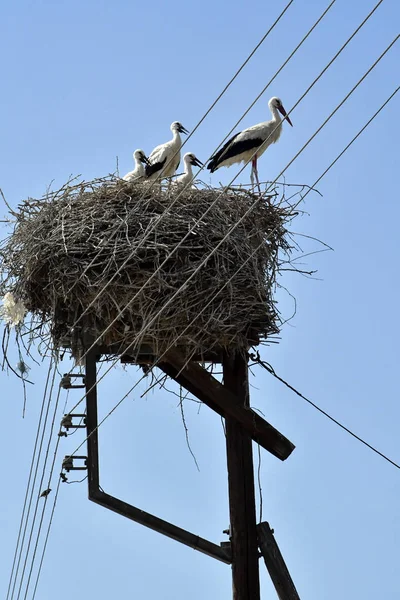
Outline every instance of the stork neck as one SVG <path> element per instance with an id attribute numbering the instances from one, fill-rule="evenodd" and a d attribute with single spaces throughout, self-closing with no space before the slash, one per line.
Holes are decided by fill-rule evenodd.
<path id="1" fill-rule="evenodd" d="M 181 140 L 180 133 L 177 131 L 173 131 L 173 141 L 177 142 L 181 147 Z"/>
<path id="2" fill-rule="evenodd" d="M 279 122 L 282 120 L 281 117 L 281 116 L 278 110 L 275 106 L 271 106 L 270 108 L 271 112 L 273 118 L 271 119 L 275 122 Z"/>
<path id="3" fill-rule="evenodd" d="M 192 176 L 192 166 L 190 162 L 185 160 L 185 173 L 191 176 Z"/>

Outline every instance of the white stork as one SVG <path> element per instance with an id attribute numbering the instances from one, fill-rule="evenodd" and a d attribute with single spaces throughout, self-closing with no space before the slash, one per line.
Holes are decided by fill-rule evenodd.
<path id="1" fill-rule="evenodd" d="M 187 153 L 183 156 L 184 168 L 184 173 L 175 179 L 173 183 L 174 186 L 178 186 L 185 187 L 191 184 L 193 180 L 193 175 L 192 166 L 202 167 L 203 163 L 192 153 Z"/>
<path id="2" fill-rule="evenodd" d="M 133 155 L 135 166 L 134 170 L 127 173 L 122 179 L 129 182 L 140 179 L 145 177 L 145 171 L 144 164 L 149 164 L 149 161 L 142 149 L 136 149 Z"/>
<path id="3" fill-rule="evenodd" d="M 250 127 L 235 135 L 229 140 L 225 144 L 211 159 L 207 167 L 212 173 L 221 167 L 228 166 L 242 162 L 248 162 L 251 158 L 252 164 L 251 179 L 253 184 L 253 178 L 255 174 L 258 187 L 260 191 L 257 166 L 257 160 L 272 143 L 276 143 L 281 135 L 282 127 L 282 120 L 279 112 L 286 118 L 289 124 L 293 126 L 289 117 L 286 112 L 280 99 L 275 96 L 269 100 L 268 105 L 272 114 L 272 120 L 260 123 L 254 126 Z"/>
<path id="4" fill-rule="evenodd" d="M 180 122 L 173 122 L 170 127 L 173 134 L 172 140 L 156 147 L 149 156 L 149 165 L 146 165 L 145 170 L 146 178 L 151 180 L 164 178 L 173 176 L 179 166 L 180 160 L 180 149 L 182 144 L 181 140 L 180 133 L 188 134 L 189 133 Z"/>

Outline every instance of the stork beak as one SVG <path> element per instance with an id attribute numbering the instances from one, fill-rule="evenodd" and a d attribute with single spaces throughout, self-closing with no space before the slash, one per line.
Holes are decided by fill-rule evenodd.
<path id="1" fill-rule="evenodd" d="M 148 158 L 143 154 L 141 158 L 141 162 L 147 165 L 150 165 L 150 162 Z"/>
<path id="2" fill-rule="evenodd" d="M 196 158 L 192 160 L 192 165 L 199 167 L 202 167 L 203 165 L 203 163 L 198 159 Z"/>
<path id="3" fill-rule="evenodd" d="M 289 124 L 293 127 L 293 125 L 283 106 L 281 105 L 282 106 L 278 106 L 278 109 L 283 116 L 285 117 Z"/>
<path id="4" fill-rule="evenodd" d="M 189 131 L 184 127 L 182 126 L 184 125 L 180 125 L 179 130 L 180 133 L 189 134 Z"/>

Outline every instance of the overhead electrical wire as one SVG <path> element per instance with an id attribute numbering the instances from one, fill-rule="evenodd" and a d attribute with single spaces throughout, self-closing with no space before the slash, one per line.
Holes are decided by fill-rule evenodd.
<path id="1" fill-rule="evenodd" d="M 46 550 L 51 529 L 58 497 L 61 482 L 61 478 L 59 478 L 58 481 L 53 502 L 52 510 L 50 516 L 49 522 L 43 547 L 40 561 L 36 577 L 35 583 L 33 591 L 32 600 L 35 598 L 38 585 L 43 565 Z"/>
<path id="2" fill-rule="evenodd" d="M 28 542 L 20 580 L 20 584 L 18 589 L 17 600 L 19 600 L 21 594 L 25 572 L 27 565 L 36 520 L 40 499 L 40 494 L 37 494 L 37 496 Z M 43 490 L 43 484 L 47 463 L 48 456 L 52 440 L 55 419 L 57 412 L 61 389 L 59 385 L 54 409 L 53 418 L 51 424 L 49 436 L 43 464 L 42 467 L 42 473 L 39 486 L 39 490 Z M 11 599 L 12 600 L 14 597 L 14 589 Z M 47 502 L 45 498 L 43 502 Z"/>
<path id="3" fill-rule="evenodd" d="M 304 400 L 336 425 L 369 449 L 398 469 L 400 469 L 400 465 L 391 459 L 386 455 L 380 451 L 374 446 L 362 438 L 329 414 L 308 398 L 276 373 L 272 366 L 264 361 L 257 357 L 254 357 L 254 361 L 268 371 L 271 375 L 282 383 L 298 396 Z"/>
<path id="4" fill-rule="evenodd" d="M 214 248 L 190 275 L 185 282 L 169 299 L 160 309 L 146 324 L 140 331 L 140 336 L 144 333 L 181 292 L 185 289 L 187 285 L 199 271 L 215 253 L 218 249 L 238 226 L 250 213 L 260 201 L 257 199 L 233 226 L 229 230 Z M 279 174 L 266 190 L 271 189 L 276 182 L 291 164 L 296 160 L 309 144 L 328 122 L 337 111 L 348 99 L 351 95 L 386 54 L 391 48 L 400 36 L 398 35 L 364 74 L 346 96 L 336 107 L 308 140 Z M 197 223 L 201 221 L 215 204 L 220 196 L 218 196 L 195 225 L 193 225 L 181 240 L 157 268 L 147 281 L 143 284 L 142 289 L 146 286 L 149 281 L 153 278 L 167 261 L 182 244 L 195 228 Z M 92 344 L 87 351 L 83 354 L 83 358 L 94 348 L 99 340 L 123 314 L 126 309 L 134 302 L 139 293 L 138 291 L 121 310 L 118 312 L 116 316 Z M 132 347 L 139 334 L 128 348 Z M 229 185 L 234 181 L 238 174 L 232 180 Z M 239 173 L 245 168 L 246 164 L 239 172 Z M 103 376 L 112 368 L 113 364 L 110 368 Z M 308 91 L 313 87 L 309 86 Z"/>
<path id="5" fill-rule="evenodd" d="M 302 197 L 302 198 L 296 205 L 303 201 L 304 199 L 331 169 L 359 137 L 400 90 L 400 85 L 394 91 L 356 134 L 350 141 L 309 188 Z M 199 312 L 198 317 L 203 313 L 214 300 L 216 296 L 220 294 L 247 263 L 258 251 L 264 242 L 263 241 L 245 260 L 230 278 L 224 283 L 216 294 Z M 143 375 L 118 402 L 101 421 L 95 430 L 95 432 L 116 409 L 132 392 L 147 375 Z M 374 451 L 394 466 L 399 467 L 399 465 L 382 453 L 376 449 L 362 438 L 360 438 L 348 429 L 348 432 L 365 445 Z M 91 434 L 82 441 L 82 442 L 71 454 L 72 457 L 87 441 Z M 168 348 L 160 358 L 159 356 L 151 367 L 154 368 L 168 350 Z M 194 323 L 193 319 L 178 337 L 182 336 L 189 327 Z M 347 431 L 347 428 L 339 422 L 336 423 Z M 330 419 L 330 415 L 326 414 Z"/>
<path id="6" fill-rule="evenodd" d="M 399 90 L 400 88 L 397 88 L 385 102 L 359 131 L 321 175 L 292 208 L 291 210 L 293 213 L 296 208 L 315 187 L 339 159 L 376 117 L 383 109 Z M 257 252 L 265 241 L 263 241 L 239 267 L 235 272 L 224 284 L 216 295 L 217 295 L 225 288 L 247 263 Z M 144 374 L 113 408 L 99 424 L 98 427 L 110 416 L 121 403 L 145 377 Z M 215 299 L 215 294 L 204 307 L 199 312 L 197 319 Z M 172 345 L 156 360 L 152 367 L 157 366 L 157 364 L 162 358 Z M 192 320 L 174 342 L 185 333 L 188 328 L 193 324 L 194 320 Z M 86 441 L 89 438 L 86 438 L 71 455 L 75 454 Z M 103 378 L 109 371 L 118 361 L 115 361 L 103 375 Z M 83 397 L 78 404 L 83 401 L 86 396 Z M 73 408 L 75 409 L 77 405 Z"/>
<path id="7" fill-rule="evenodd" d="M 229 187 L 243 171 L 252 159 L 252 156 L 236 174 L 229 184 L 222 189 L 220 193 L 203 214 L 188 230 L 184 237 L 180 241 L 157 268 L 148 280 L 144 284 L 142 289 L 153 279 L 176 251 L 192 233 L 205 216 L 209 213 L 219 200 L 226 192 Z M 354 31 L 333 57 L 300 97 L 292 108 L 287 114 L 290 115 L 293 111 L 306 96 L 327 70 L 335 61 L 341 53 L 374 13 L 384 0 L 380 0 Z M 126 265 L 129 260 L 135 255 L 136 247 L 117 269 L 113 275 L 98 293 L 88 306 L 82 312 L 71 328 L 74 328 L 83 316 Z M 122 312 L 120 311 L 114 319 L 102 333 L 103 336 L 120 317 L 122 313 L 137 297 L 139 293 L 138 291 L 125 307 Z M 92 349 L 99 339 L 98 337 L 87 352 Z M 174 204 L 172 202 L 168 209 Z M 282 175 L 283 170 L 277 179 Z M 257 149 L 253 155 L 257 153 Z M 274 133 L 274 130 L 269 137 Z M 298 153 L 295 158 L 300 154 Z M 303 147 L 300 152 L 304 149 Z M 201 168 L 198 173 L 202 170 Z"/>
<path id="8" fill-rule="evenodd" d="M 248 210 L 242 218 L 233 226 L 231 228 L 224 238 L 202 262 L 196 270 L 196 272 L 200 269 L 215 252 L 221 244 L 231 233 L 239 224 L 251 211 L 257 203 L 257 200 Z M 145 328 L 150 326 L 152 323 L 161 313 L 173 300 L 182 290 L 182 285 L 169 300 L 160 310 L 147 324 Z M 384 52 L 377 60 L 369 70 L 368 68 L 368 73 L 375 66 L 392 46 L 394 42 L 391 43 Z M 117 359 L 106 371 L 103 375 L 102 378 L 113 368 L 118 361 Z M 71 410 L 75 410 L 78 405 L 85 399 L 86 395 L 85 394 Z M 270 187 L 280 178 L 286 169 L 286 166 L 279 174 L 275 180 Z M 308 143 L 307 141 L 303 146 L 301 150 L 296 154 L 296 159 L 300 154 L 306 147 L 307 147 Z M 354 87 L 353 86 L 352 92 L 356 89 L 358 85 L 362 82 L 365 77 L 364 75 Z M 136 337 L 126 350 L 133 346 L 136 340 L 139 336 Z M 99 340 L 97 340 L 88 351 L 83 355 L 85 356 L 89 350 L 95 346 L 95 343 Z M 187 281 L 188 281 L 194 276 L 193 272 Z M 337 108 L 335 108 L 331 115 L 331 116 L 336 112 Z M 292 164 L 294 160 L 292 160 L 287 164 Z M 139 334 L 142 335 L 143 332 L 143 328 Z M 321 131 L 322 125 L 317 131 Z M 326 124 L 330 117 L 324 122 Z M 340 106 L 343 104 L 343 100 L 340 104 Z M 312 139 L 316 136 L 313 134 Z M 397 37 L 394 41 L 395 41 L 399 38 Z M 129 301 L 132 302 L 134 298 Z M 349 94 L 345 97 L 348 98 Z"/>
<path id="9" fill-rule="evenodd" d="M 36 480 L 38 472 L 40 460 L 40 456 L 42 449 L 46 428 L 49 411 L 52 399 L 52 390 L 53 390 L 56 373 L 56 365 L 54 364 L 52 377 L 50 387 L 45 416 L 36 462 L 32 486 L 25 520 L 25 524 L 23 529 L 22 538 L 20 542 L 20 549 L 17 563 L 14 575 L 14 581 L 11 593 L 8 597 L 13 598 L 18 577 L 19 570 L 28 524 L 29 517 L 35 489 Z"/>
<path id="10" fill-rule="evenodd" d="M 61 477 L 59 477 L 57 486 L 54 498 L 53 505 L 47 529 L 47 531 L 39 565 L 34 588 L 33 597 L 35 596 L 38 583 L 46 549 L 50 530 L 53 518 L 61 481 Z M 47 506 L 47 496 L 44 500 L 44 504 L 37 533 L 34 551 L 31 559 L 31 563 L 28 580 L 26 586 L 24 600 L 27 598 L 29 586 L 34 564 L 44 518 L 44 514 Z M 57 435 L 57 440 L 53 454 L 53 458 L 49 473 L 46 489 L 50 489 L 53 474 L 61 437 Z M 61 389 L 59 391 L 56 406 L 53 416 L 52 427 L 49 438 L 48 451 L 50 446 L 55 419 L 57 411 L 58 400 Z M 69 391 L 68 389 L 62 413 L 64 414 L 65 412 L 69 396 Z M 33 529 L 36 518 L 36 513 L 33 520 L 32 529 Z M 43 475 L 45 471 L 45 467 L 43 468 Z M 22 579 L 21 581 L 20 589 L 22 585 Z"/>
<path id="11" fill-rule="evenodd" d="M 322 414 L 347 433 L 371 450 L 390 464 L 400 469 L 400 465 L 394 461 L 370 443 L 360 436 L 356 434 L 301 393 L 277 374 L 270 364 L 267 369 L 271 374 Z M 306 192 L 302 198 L 302 201 L 330 170 L 386 106 L 390 101 L 400 90 L 400 85 L 394 91 L 364 125 L 329 165 Z M 59 491 L 60 483 L 61 479 L 59 479 L 55 495 L 50 519 L 47 531 L 32 598 L 34 600 L 43 563 L 45 553 L 51 528 Z M 131 388 L 102 420 L 95 429 L 98 430 L 101 425 L 131 393 L 145 377 L 144 374 Z M 257 247 L 251 256 L 250 255 L 231 278 L 222 286 L 217 295 L 225 288 L 236 275 L 239 270 L 247 263 L 254 254 L 258 251 L 259 247 Z M 71 456 L 75 455 L 90 436 L 87 436 L 79 446 L 72 452 Z M 201 312 L 203 312 L 213 300 L 212 298 L 203 308 Z"/>
<path id="12" fill-rule="evenodd" d="M 273 375 L 298 395 L 307 401 L 311 405 L 358 441 L 370 449 L 382 458 L 397 468 L 400 468 L 398 464 L 367 441 L 359 436 L 323 410 L 303 395 L 281 378 L 274 372 Z M 400 90 L 400 86 L 395 90 L 357 133 L 310 187 L 302 197 L 302 201 L 330 170 L 386 106 L 390 101 Z M 34 589 L 32 600 L 34 599 L 43 563 L 44 556 L 47 545 L 52 523 L 61 480 L 59 480 L 55 496 L 51 515 L 46 535 L 44 546 Z M 130 394 L 146 376 L 142 376 L 103 419 L 98 425 L 96 429 L 103 423 Z M 258 247 L 253 252 L 232 276 L 221 288 L 217 294 L 221 292 L 259 249 Z M 77 452 L 90 436 L 87 436 L 71 455 L 72 456 Z M 201 312 L 203 312 L 213 300 L 212 298 L 203 308 Z"/>
<path id="13" fill-rule="evenodd" d="M 47 497 L 44 498 L 42 510 L 38 528 L 36 535 L 36 540 L 31 559 L 31 565 L 29 571 L 24 599 L 26 599 L 32 574 L 42 526 L 47 503 Z M 61 386 L 59 386 L 53 413 L 53 415 L 46 452 L 43 467 L 41 482 L 41 486 L 43 485 L 49 452 L 52 441 L 55 422 L 56 420 L 61 390 Z M 53 459 L 49 475 L 46 489 L 50 489 L 50 485 L 60 440 L 59 435 L 57 437 Z M 38 507 L 40 500 L 40 496 L 38 496 L 36 507 L 31 530 L 31 536 L 33 534 L 36 517 L 36 508 Z M 17 600 L 19 599 L 22 591 L 23 583 L 23 577 L 26 565 L 24 563 L 24 569 L 22 574 L 20 586 L 17 598 Z M 28 558 L 29 550 L 29 544 L 28 549 L 26 558 Z M 29 543 L 31 543 L 31 538 L 30 536 Z"/>
<path id="14" fill-rule="evenodd" d="M 134 254 L 143 244 L 149 236 L 156 228 L 158 224 L 176 203 L 184 191 L 181 190 L 165 211 L 159 215 L 148 232 L 144 236 L 140 241 L 139 245 L 134 249 L 130 256 L 126 258 L 113 275 L 82 312 L 76 321 L 73 326 L 77 325 L 88 310 L 95 302 L 123 268 Z M 377 3 L 338 51 L 331 60 L 307 89 L 288 113 L 289 116 L 311 89 L 338 57 L 345 48 L 380 6 L 384 0 L 379 0 Z M 335 0 L 328 6 L 300 43 L 291 54 L 253 102 L 243 114 L 221 143 L 216 147 L 218 148 L 229 136 L 256 102 L 262 95 L 270 84 L 306 39 L 314 28 L 322 19 L 334 3 Z M 248 165 L 250 161 L 247 161 L 234 178 L 228 185 L 224 187 L 220 195 L 208 210 L 212 207 L 225 192 L 227 188 Z M 100 250 L 77 280 L 78 282 L 87 270 L 99 256 Z M 194 178 L 194 180 L 204 168 L 204 166 L 199 169 Z M 273 135 L 277 128 L 275 128 L 267 139 Z M 121 225 L 119 222 L 116 232 Z M 72 286 L 70 291 L 75 287 Z M 187 235 L 191 233 L 191 229 Z M 193 230 L 197 223 L 192 228 Z"/>
<path id="15" fill-rule="evenodd" d="M 217 97 L 212 103 L 183 142 L 181 147 L 182 149 L 199 127 L 236 79 L 247 64 L 264 42 L 279 22 L 294 1 L 295 0 L 290 0 L 272 24 L 241 65 Z M 75 283 L 71 288 L 68 293 L 72 291 L 77 283 L 94 263 L 97 259 L 98 255 L 96 255 L 82 273 Z M 164 168 L 168 166 L 175 157 L 177 153 L 175 153 L 167 163 Z M 149 186 L 149 190 L 153 188 L 156 184 L 156 180 Z M 337 0 L 333 0 L 329 7 Z M 117 231 L 119 229 L 120 223 L 116 230 Z"/>
<path id="16" fill-rule="evenodd" d="M 380 0 L 373 10 L 367 17 L 363 22 L 352 35 L 345 44 L 339 51 L 332 60 L 318 77 L 298 101 L 291 110 L 288 114 L 290 114 L 308 92 L 311 88 L 333 62 L 344 48 L 359 30 L 362 26 L 368 19 L 376 9 L 382 2 L 384 0 Z M 320 177 L 317 181 L 318 182 L 328 171 L 335 163 L 343 154 L 347 149 L 364 130 L 375 117 L 384 107 L 398 90 L 399 89 L 397 89 L 381 108 L 375 114 L 362 129 L 358 133 L 356 137 L 352 140 L 335 160 L 328 168 Z M 297 157 L 311 141 L 323 127 L 346 100 L 350 94 L 348 94 L 348 96 L 341 102 L 339 106 L 337 106 L 335 110 L 314 134 L 300 151 L 285 168 L 284 170 L 291 164 L 293 163 L 293 162 Z M 350 93 L 352 93 L 361 82 L 377 63 L 382 57 L 397 40 L 399 36 L 397 36 L 397 37 L 390 45 L 377 61 L 374 64 L 362 78 L 359 82 L 353 89 Z M 218 247 L 214 249 L 210 255 L 199 267 L 200 269 L 206 263 L 209 258 L 218 248 Z M 115 361 L 111 367 L 104 373 L 103 378 L 115 364 L 119 361 Z M 73 410 L 83 401 L 86 396 L 87 395 L 85 395 L 72 410 Z M 236 176 L 232 181 L 231 183 L 235 180 L 238 175 L 242 172 L 246 165 L 239 172 Z M 185 287 L 183 286 L 175 293 L 177 294 Z M 171 302 L 167 302 L 166 306 L 162 307 L 161 311 L 165 309 L 167 305 Z M 34 594 L 35 592 L 36 594 L 37 582 L 38 581 L 36 581 Z M 106 419 L 109 415 L 107 415 L 99 425 Z M 48 535 L 47 533 L 46 540 L 46 545 L 47 543 Z M 43 560 L 43 556 L 42 554 L 42 559 L 40 565 L 42 564 Z M 284 171 L 280 174 L 277 179 L 281 176 Z M 230 235 L 231 231 L 233 231 L 233 228 L 232 230 L 226 235 Z M 109 413 L 110 415 L 115 409 L 115 408 Z M 55 506 L 54 504 L 52 514 L 53 514 Z M 123 399 L 130 393 L 129 391 L 128 394 L 125 395 Z M 305 194 L 306 195 L 308 194 L 310 190 Z M 246 262 L 248 261 L 250 257 L 245 261 Z M 80 448 L 82 444 L 78 447 Z M 57 489 L 57 494 L 58 492 L 58 487 Z M 124 311 L 127 308 L 125 307 Z M 315 186 L 311 186 L 311 188 L 313 187 Z M 134 387 L 137 385 L 136 383 Z M 120 404 L 121 400 L 118 404 Z M 86 441 L 85 439 L 83 443 Z M 14 563 L 15 565 L 15 561 L 14 559 Z M 15 588 L 15 584 L 14 582 L 14 586 Z M 304 198 L 305 196 L 301 197 Z M 243 265 L 242 264 L 241 269 Z M 77 452 L 77 450 L 74 451 Z M 204 214 L 203 217 L 205 216 Z M 240 270 L 239 268 L 238 271 Z M 134 343 L 133 341 L 132 344 Z M 144 378 L 143 376 L 142 379 Z M 56 502 L 56 497 L 55 500 Z M 13 567 L 14 569 L 14 564 Z M 28 587 L 27 590 L 28 592 Z"/>
<path id="17" fill-rule="evenodd" d="M 8 600 L 11 589 L 12 581 L 14 573 L 22 530 L 27 506 L 29 491 L 36 455 L 43 414 L 47 395 L 47 391 L 50 379 L 51 370 L 53 365 L 52 357 L 49 364 L 49 366 L 45 386 L 37 430 L 32 457 L 24 501 L 20 522 L 15 551 L 12 566 L 8 587 L 6 600 Z"/>
<path id="18" fill-rule="evenodd" d="M 337 0 L 333 0 L 314 23 L 299 43 L 282 64 L 269 81 L 262 91 L 246 110 L 225 137 L 218 145 L 206 161 L 206 163 L 231 134 L 236 127 L 242 120 L 270 85 L 307 39 L 312 32 L 331 8 Z M 156 218 L 135 249 L 135 253 L 141 248 L 152 232 L 154 232 L 158 225 L 166 216 L 177 203 L 185 190 L 181 190 L 173 199 L 166 209 Z M 71 292 L 87 271 L 96 261 L 99 256 L 101 251 L 99 251 L 83 271 L 68 291 L 67 295 Z M 98 298 L 98 294 L 79 316 L 74 325 L 75 326 L 81 319 Z M 107 283 L 103 290 L 112 282 L 116 274 L 114 274 Z M 122 224 L 119 222 L 116 227 L 114 233 L 118 232 Z M 146 191 L 146 193 L 154 187 L 155 181 L 151 185 Z M 205 168 L 203 166 L 197 173 L 195 177 Z M 125 261 L 120 267 L 121 269 L 126 265 Z M 369 18 L 374 11 L 371 11 Z M 139 200 L 143 199 L 143 194 Z M 176 153 L 171 159 L 172 161 Z M 184 143 L 189 139 L 187 138 Z M 380 0 L 380 3 L 384 0 Z"/>

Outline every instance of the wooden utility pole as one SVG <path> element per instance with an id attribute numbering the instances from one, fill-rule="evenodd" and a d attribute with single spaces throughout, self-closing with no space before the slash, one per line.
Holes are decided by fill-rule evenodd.
<path id="1" fill-rule="evenodd" d="M 252 440 L 281 460 L 286 460 L 295 446 L 271 425 L 250 408 L 247 359 L 240 353 L 220 352 L 223 370 L 223 385 L 196 361 L 187 361 L 184 354 L 175 349 L 167 351 L 158 366 L 164 372 L 225 419 L 230 517 L 230 545 L 223 542 L 219 545 L 179 527 L 105 492 L 100 485 L 97 401 L 97 371 L 96 364 L 102 354 L 107 354 L 107 348 L 97 346 L 87 353 L 85 366 L 87 449 L 86 467 L 68 467 L 77 469 L 88 468 L 88 494 L 90 500 L 131 520 L 141 524 L 224 563 L 232 565 L 233 600 L 260 600 L 259 567 L 259 545 L 280 600 L 300 600 L 273 535 L 267 523 L 256 525 L 255 491 L 252 446 Z M 146 364 L 148 354 L 135 358 L 124 356 L 124 363 Z M 71 418 L 78 415 L 69 414 Z"/>
<path id="2" fill-rule="evenodd" d="M 233 600 L 260 600 L 258 553 L 254 483 L 254 475 L 252 449 L 252 440 L 238 422 L 230 418 L 225 419 L 229 493 L 230 523 L 230 532 L 232 551 L 232 566 Z M 224 386 L 241 400 L 244 407 L 249 407 L 248 367 L 247 360 L 241 355 L 236 353 L 231 355 L 226 354 L 223 359 L 223 370 Z"/>

